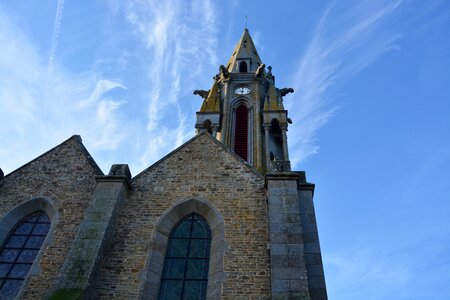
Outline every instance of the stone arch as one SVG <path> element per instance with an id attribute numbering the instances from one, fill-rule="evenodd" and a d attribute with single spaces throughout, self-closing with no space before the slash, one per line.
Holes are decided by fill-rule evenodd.
<path id="1" fill-rule="evenodd" d="M 251 102 L 252 100 L 244 96 L 244 97 L 237 98 L 233 100 L 230 104 L 231 108 L 234 109 L 235 109 L 242 104 L 244 104 L 250 111 L 252 108 L 252 104 Z"/>
<path id="2" fill-rule="evenodd" d="M 176 202 L 161 215 L 156 224 L 152 235 L 150 249 L 145 269 L 141 274 L 141 285 L 139 299 L 155 299 L 158 297 L 160 281 L 163 270 L 165 255 L 170 234 L 174 226 L 182 219 L 189 214 L 194 212 L 202 216 L 207 222 L 210 227 L 212 236 L 211 246 L 210 261 L 208 276 L 207 299 L 220 299 L 222 290 L 222 286 L 225 279 L 225 275 L 223 271 L 223 260 L 226 247 L 223 217 L 217 208 L 212 204 L 206 200 L 198 198 L 188 198 Z"/>
<path id="3" fill-rule="evenodd" d="M 21 288 L 16 296 L 18 299 L 22 298 L 24 292 L 30 280 L 32 275 L 38 275 L 41 271 L 39 263 L 43 253 L 49 244 L 50 245 L 53 239 L 54 230 L 59 220 L 59 213 L 54 204 L 53 200 L 43 196 L 40 196 L 24 202 L 17 205 L 7 212 L 4 216 L 0 217 L 0 246 L 3 246 L 10 233 L 17 224 L 27 216 L 38 211 L 42 211 L 49 217 L 51 225 L 46 237 L 29 271 Z"/>

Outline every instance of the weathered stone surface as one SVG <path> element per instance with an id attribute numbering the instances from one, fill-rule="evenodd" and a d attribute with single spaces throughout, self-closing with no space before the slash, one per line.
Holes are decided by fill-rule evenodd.
<path id="1" fill-rule="evenodd" d="M 270 174 L 266 175 L 266 179 L 269 213 L 270 245 L 272 294 L 273 299 L 311 299 L 309 295 L 307 273 L 304 256 L 304 244 L 300 210 L 298 199 L 298 192 L 297 185 L 298 175 L 291 173 L 283 174 Z"/>
<path id="2" fill-rule="evenodd" d="M 97 278 L 97 274 L 103 257 L 106 253 L 111 243 L 113 234 L 116 226 L 118 213 L 126 199 L 128 182 L 127 177 L 122 174 L 128 170 L 127 165 L 113 165 L 108 176 L 97 176 L 97 185 L 94 191 L 92 198 L 67 259 L 64 264 L 57 286 L 59 289 L 64 288 L 75 288 L 83 290 L 85 298 L 91 298 L 92 294 Z M 98 218 L 99 215 L 104 215 L 104 218 Z M 123 180 L 116 180 L 119 178 Z"/>
<path id="3" fill-rule="evenodd" d="M 38 259 L 38 267 L 30 271 L 23 294 L 24 299 L 42 299 L 59 287 L 83 290 L 84 296 L 91 296 L 86 291 L 91 290 L 94 298 L 132 298 L 144 297 L 153 299 L 157 297 L 168 237 L 175 224 L 189 212 L 194 211 L 208 219 L 213 237 L 211 247 L 216 253 L 211 255 L 208 288 L 208 299 L 326 299 L 326 291 L 312 199 L 313 187 L 304 180 L 301 173 L 269 174 L 266 191 L 263 177 L 205 134 L 201 134 L 128 182 L 127 168 L 120 164 L 107 176 L 103 176 L 82 145 L 79 137 L 74 137 L 0 180 L 0 214 L 5 217 L 0 221 L 0 243 L 17 222 L 17 218 L 10 218 L 12 208 L 29 200 L 43 197 L 50 200 L 32 202 L 40 207 L 50 206 L 55 210 L 51 217 L 54 226 L 42 254 Z M 18 216 L 26 215 L 29 211 L 20 206 L 15 210 Z M 213 211 L 201 203 L 210 203 L 218 212 Z M 177 210 L 169 212 L 174 205 L 179 205 Z M 127 188 L 131 188 L 126 199 L 124 195 Z M 63 268 L 65 259 L 68 265 Z"/>
<path id="4" fill-rule="evenodd" d="M 327 298 L 326 288 L 319 239 L 314 209 L 313 198 L 314 185 L 307 183 L 304 171 L 299 174 L 303 180 L 299 181 L 299 202 L 302 222 L 305 257 L 305 264 L 308 275 L 308 280 L 309 292 L 312 300 L 326 300 Z"/>
<path id="5" fill-rule="evenodd" d="M 263 178 L 241 162 L 206 135 L 200 135 L 194 140 L 137 176 L 132 181 L 128 200 L 119 215 L 118 226 L 113 238 L 112 246 L 102 264 L 100 276 L 94 294 L 94 298 L 137 298 L 143 280 L 141 275 L 145 268 L 153 242 L 151 238 L 156 224 L 165 211 L 175 203 L 183 199 L 196 198 L 204 199 L 217 207 L 223 217 L 226 249 L 223 260 L 222 289 L 222 299 L 267 299 L 270 295 L 270 278 L 269 255 L 267 248 L 268 237 L 267 218 L 267 209 Z M 153 285 L 153 291 L 149 291 L 148 296 L 153 298 L 159 291 Z M 167 235 L 174 224 L 166 220 Z M 164 259 L 165 254 L 161 253 L 158 262 Z M 214 224 L 209 224 L 212 230 L 214 235 Z"/>
<path id="6" fill-rule="evenodd" d="M 131 173 L 127 164 L 113 164 L 110 169 L 108 176 L 118 176 L 125 177 L 127 181 L 131 180 Z"/>
<path id="7" fill-rule="evenodd" d="M 35 198 L 44 197 L 52 202 L 59 217 L 52 225 L 55 229 L 49 232 L 50 239 L 48 247 L 43 250 L 38 262 L 38 271 L 28 276 L 23 295 L 23 299 L 44 299 L 55 286 L 59 271 L 63 264 L 64 260 L 67 256 L 96 184 L 94 176 L 102 174 L 82 144 L 80 136 L 73 136 L 68 140 L 20 168 L 4 177 L 0 182 L 0 218 L 4 216 L 16 206 Z"/>

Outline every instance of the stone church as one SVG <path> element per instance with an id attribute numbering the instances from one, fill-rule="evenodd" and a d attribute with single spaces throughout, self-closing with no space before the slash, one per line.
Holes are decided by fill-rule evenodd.
<path id="1" fill-rule="evenodd" d="M 204 100 L 196 116 L 196 135 L 191 139 L 137 175 L 132 177 L 126 164 L 114 164 L 105 176 L 83 144 L 80 136 L 75 135 L 6 176 L 0 175 L 0 299 L 9 299 L 242 299 L 327 299 L 325 282 L 313 202 L 314 184 L 307 182 L 304 171 L 291 171 L 288 151 L 287 130 L 291 121 L 283 105 L 283 97 L 294 89 L 276 87 L 272 68 L 262 63 L 249 32 L 246 28 L 228 63 L 221 66 L 210 89 L 193 91 Z"/>

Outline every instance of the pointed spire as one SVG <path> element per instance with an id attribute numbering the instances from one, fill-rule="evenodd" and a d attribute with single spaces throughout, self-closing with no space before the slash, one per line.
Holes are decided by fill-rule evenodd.
<path id="1" fill-rule="evenodd" d="M 252 73 L 256 71 L 258 67 L 262 62 L 258 54 L 252 39 L 247 28 L 245 28 L 244 32 L 236 46 L 232 55 L 228 62 L 226 67 L 229 72 L 235 73 L 239 72 L 239 63 L 245 61 L 247 65 L 247 72 Z"/>

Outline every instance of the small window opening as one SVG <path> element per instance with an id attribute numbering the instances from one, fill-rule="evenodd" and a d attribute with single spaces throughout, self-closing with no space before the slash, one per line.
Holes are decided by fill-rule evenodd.
<path id="1" fill-rule="evenodd" d="M 271 159 L 271 160 L 281 160 L 283 156 L 282 141 L 282 137 L 281 128 L 279 122 L 275 117 L 271 122 L 270 130 L 271 142 L 271 148 L 273 152 L 270 153 Z M 272 159 L 272 154 L 274 158 Z"/>
<path id="2" fill-rule="evenodd" d="M 239 71 L 240 73 L 244 73 L 248 72 L 247 63 L 244 61 L 243 61 L 239 63 Z"/>
<path id="3" fill-rule="evenodd" d="M 207 130 L 208 133 L 212 134 L 213 130 L 212 132 L 212 124 L 210 120 L 208 119 L 204 121 L 203 124 L 203 128 Z"/>

